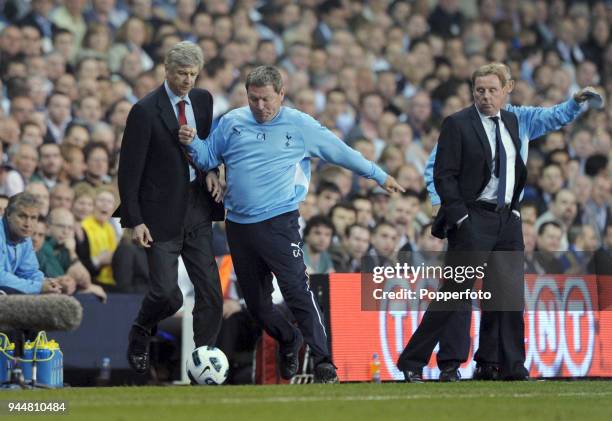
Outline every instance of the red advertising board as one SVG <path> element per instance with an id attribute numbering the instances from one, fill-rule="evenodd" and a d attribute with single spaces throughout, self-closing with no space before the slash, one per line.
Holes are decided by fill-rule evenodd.
<path id="1" fill-rule="evenodd" d="M 584 276 L 547 275 L 543 276 L 527 275 L 526 283 L 525 342 L 527 359 L 525 364 L 532 377 L 612 377 L 612 304 L 609 300 L 610 294 L 607 287 L 611 282 L 607 279 Z M 362 311 L 361 274 L 331 274 L 329 283 L 330 299 L 330 317 L 333 356 L 341 381 L 368 381 L 370 364 L 375 352 L 380 356 L 382 380 L 402 380 L 404 375 L 395 366 L 397 358 L 417 327 L 425 308 L 413 309 L 381 305 L 381 311 Z M 462 378 L 470 378 L 475 364 L 471 359 L 477 347 L 480 313 L 475 311 L 472 318 L 470 359 L 461 368 Z M 439 372 L 435 363 L 436 349 L 429 363 L 423 370 L 424 378 L 437 379 Z"/>

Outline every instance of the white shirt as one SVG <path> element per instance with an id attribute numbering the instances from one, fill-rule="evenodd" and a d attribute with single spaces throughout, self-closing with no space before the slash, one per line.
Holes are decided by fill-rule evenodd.
<path id="1" fill-rule="evenodd" d="M 185 101 L 185 114 L 187 122 L 187 125 L 193 128 L 197 128 L 194 113 L 192 106 L 191 101 L 188 95 L 181 97 L 177 96 L 170 88 L 167 81 L 164 81 L 164 86 L 170 101 L 173 110 L 178 122 L 178 103 L 181 101 Z M 190 164 L 189 167 L 190 181 L 196 180 L 196 174 L 194 169 Z"/>
<path id="2" fill-rule="evenodd" d="M 488 139 L 492 154 L 493 171 L 489 182 L 477 200 L 497 204 L 497 193 L 499 180 L 495 175 L 495 169 L 496 143 L 495 122 L 488 116 L 481 114 L 477 107 L 486 135 Z M 514 145 L 510 134 L 501 118 L 499 110 L 496 115 L 499 119 L 499 124 L 502 142 L 506 151 L 506 180 L 505 205 L 511 204 L 514 191 L 515 177 L 515 171 L 516 149 Z"/>

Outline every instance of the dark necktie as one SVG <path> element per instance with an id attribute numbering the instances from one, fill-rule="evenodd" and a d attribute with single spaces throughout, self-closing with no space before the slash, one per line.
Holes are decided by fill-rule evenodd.
<path id="1" fill-rule="evenodd" d="M 187 121 L 185 111 L 185 107 L 186 101 L 182 100 L 177 103 L 178 109 L 178 120 L 179 126 L 187 125 Z M 183 153 L 184 153 L 189 164 L 195 171 L 196 175 L 196 179 L 202 183 L 204 179 L 204 174 L 200 169 L 196 167 L 190 155 L 183 148 Z"/>
<path id="2" fill-rule="evenodd" d="M 505 206 L 505 200 L 507 168 L 507 155 L 502 141 L 499 123 L 499 117 L 495 116 L 491 118 L 495 124 L 496 151 L 495 160 L 495 167 L 494 171 L 495 175 L 498 179 L 497 202 L 497 208 L 500 209 Z"/>

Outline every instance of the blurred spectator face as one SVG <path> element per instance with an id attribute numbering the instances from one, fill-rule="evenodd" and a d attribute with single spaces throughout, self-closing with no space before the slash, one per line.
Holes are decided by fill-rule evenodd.
<path id="1" fill-rule="evenodd" d="M 64 170 L 69 177 L 71 181 L 82 180 L 84 176 L 86 168 L 83 152 L 78 148 L 72 148 L 65 158 L 64 163 Z"/>
<path id="2" fill-rule="evenodd" d="M 461 100 L 458 96 L 452 95 L 445 100 L 442 110 L 442 117 L 444 118 L 448 116 L 457 112 L 463 108 L 463 104 Z"/>
<path id="3" fill-rule="evenodd" d="M 115 207 L 115 199 L 113 194 L 109 192 L 103 191 L 96 195 L 94 203 L 94 210 L 93 214 L 96 220 L 102 223 L 108 221 L 111 217 Z"/>
<path id="4" fill-rule="evenodd" d="M 231 40 L 233 28 L 232 21 L 229 17 L 224 16 L 216 19 L 213 24 L 213 36 L 220 46 L 227 44 Z"/>
<path id="5" fill-rule="evenodd" d="M 367 199 L 359 198 L 352 201 L 352 203 L 355 208 L 357 212 L 356 215 L 356 223 L 362 225 L 366 227 L 370 226 L 373 222 L 373 210 L 372 203 Z"/>
<path id="6" fill-rule="evenodd" d="M 411 120 L 412 121 L 418 124 L 424 123 L 430 118 L 431 114 L 431 101 L 428 94 L 424 92 L 418 92 L 411 98 L 409 104 L 410 112 L 409 112 Z"/>
<path id="7" fill-rule="evenodd" d="M 80 104 L 77 114 L 80 118 L 92 126 L 96 124 L 100 120 L 102 116 L 102 111 L 100 102 L 97 97 L 90 96 L 83 99 Z"/>
<path id="8" fill-rule="evenodd" d="M 389 111 L 382 112 L 382 114 L 378 122 L 378 138 L 386 140 L 389 138 L 391 128 L 397 123 L 398 119 L 394 113 Z M 391 145 L 389 146 L 396 147 Z"/>
<path id="9" fill-rule="evenodd" d="M 34 111 L 34 104 L 32 100 L 28 97 L 23 96 L 19 96 L 12 99 L 10 106 L 10 115 L 20 124 L 24 123 Z"/>
<path id="10" fill-rule="evenodd" d="M 521 220 L 525 223 L 534 225 L 537 219 L 537 209 L 535 205 L 530 205 L 528 206 L 522 206 L 520 210 L 521 218 Z"/>
<path id="11" fill-rule="evenodd" d="M 603 206 L 609 203 L 610 197 L 610 192 L 611 184 L 609 179 L 605 176 L 598 176 L 593 179 L 592 197 L 593 201 L 599 206 Z"/>
<path id="12" fill-rule="evenodd" d="M 395 146 L 391 145 L 386 147 L 383 151 L 381 155 L 380 162 L 385 168 L 387 173 L 392 174 L 396 174 L 399 169 L 404 163 L 404 158 L 402 153 L 400 149 Z"/>
<path id="13" fill-rule="evenodd" d="M 310 115 L 314 117 L 316 115 L 315 104 L 315 93 L 310 89 L 303 89 L 298 92 L 296 96 L 295 103 L 296 108 L 305 113 Z"/>
<path id="14" fill-rule="evenodd" d="M 70 211 L 62 208 L 52 210 L 49 217 L 49 235 L 56 240 L 59 244 L 63 244 L 64 241 L 74 236 L 74 228 L 75 222 L 74 217 Z"/>
<path id="15" fill-rule="evenodd" d="M 370 231 L 366 228 L 359 226 L 353 226 L 350 231 L 348 236 L 344 241 L 345 247 L 351 257 L 355 259 L 359 259 L 363 257 L 367 252 L 369 248 L 370 242 Z"/>
<path id="16" fill-rule="evenodd" d="M 332 237 L 332 229 L 325 225 L 318 225 L 311 228 L 309 234 L 305 237 L 305 241 L 309 247 L 309 249 L 316 253 L 320 253 L 326 251 L 329 247 L 331 243 Z"/>
<path id="17" fill-rule="evenodd" d="M 125 55 L 121 63 L 120 73 L 127 81 L 134 82 L 137 78 L 143 71 L 142 62 L 138 53 L 134 52 Z"/>
<path id="18" fill-rule="evenodd" d="M 110 116 L 110 121 L 111 125 L 122 130 L 125 128 L 129 112 L 131 109 L 132 105 L 128 100 L 123 100 L 117 104 L 114 108 L 113 112 Z"/>
<path id="19" fill-rule="evenodd" d="M 27 56 L 39 56 L 42 52 L 42 38 L 40 33 L 36 27 L 30 26 L 25 26 L 21 28 L 22 42 L 22 52 Z"/>
<path id="20" fill-rule="evenodd" d="M 398 170 L 397 179 L 398 183 L 406 190 L 413 190 L 419 192 L 424 188 L 423 184 L 424 182 L 423 177 L 417 168 L 412 165 L 404 165 Z"/>
<path id="21" fill-rule="evenodd" d="M 207 13 L 197 13 L 194 18 L 193 25 L 193 30 L 194 34 L 197 38 L 204 37 L 212 37 L 213 33 L 212 17 Z M 208 59 L 210 57 L 204 56 Z"/>
<path id="22" fill-rule="evenodd" d="M 537 237 L 535 228 L 533 224 L 523 221 L 522 226 L 522 230 L 524 245 L 524 249 L 526 253 L 531 253 L 535 250 L 536 242 Z"/>
<path id="23" fill-rule="evenodd" d="M 587 203 L 591 196 L 592 187 L 592 183 L 591 179 L 587 176 L 583 175 L 578 175 L 576 179 L 572 190 L 577 199 L 577 203 L 583 205 Z"/>
<path id="24" fill-rule="evenodd" d="M 49 203 L 50 201 L 49 192 L 43 183 L 34 182 L 26 185 L 25 191 L 30 193 L 37 197 L 41 205 L 39 211 L 41 216 L 46 217 L 48 213 L 49 209 Z"/>
<path id="25" fill-rule="evenodd" d="M 3 217 L 5 213 L 6 208 L 8 204 L 9 199 L 5 197 L 0 197 L 0 217 Z"/>
<path id="26" fill-rule="evenodd" d="M 38 161 L 38 155 L 37 151 L 34 146 L 27 144 L 21 144 L 18 152 L 15 157 L 14 162 L 14 167 L 25 179 L 29 179 L 35 172 Z"/>
<path id="27" fill-rule="evenodd" d="M 542 232 L 542 234 L 537 237 L 537 246 L 539 251 L 552 252 L 559 251 L 561 246 L 561 239 L 563 234 L 562 230 L 558 227 L 551 224 L 547 224 Z"/>
<path id="28" fill-rule="evenodd" d="M 256 54 L 256 60 L 258 64 L 263 65 L 274 65 L 277 60 L 277 54 L 276 49 L 272 41 L 267 41 L 261 43 L 258 48 Z"/>
<path id="29" fill-rule="evenodd" d="M 361 111 L 361 116 L 366 120 L 377 124 L 382 115 L 384 108 L 382 98 L 378 95 L 368 95 L 363 101 Z"/>
<path id="30" fill-rule="evenodd" d="M 194 13 L 196 9 L 196 0 L 177 0 L 176 5 L 177 17 L 182 21 L 189 21 Z"/>
<path id="31" fill-rule="evenodd" d="M 343 92 L 339 91 L 331 91 L 327 96 L 325 112 L 331 116 L 332 118 L 336 118 L 343 113 L 346 112 L 347 106 L 347 100 L 346 96 Z"/>
<path id="32" fill-rule="evenodd" d="M 76 80 L 74 76 L 70 74 L 64 74 L 57 79 L 55 86 L 56 91 L 63 93 L 68 96 L 72 100 L 76 100 L 78 97 L 78 90 Z"/>
<path id="33" fill-rule="evenodd" d="M 323 74 L 325 73 L 327 58 L 327 54 L 324 50 L 320 49 L 316 49 L 311 52 L 310 57 L 310 73 L 316 75 Z"/>
<path id="34" fill-rule="evenodd" d="M 86 128 L 79 126 L 73 126 L 70 130 L 66 135 L 64 139 L 64 143 L 75 146 L 81 149 L 89 142 L 89 134 Z"/>
<path id="35" fill-rule="evenodd" d="M 599 78 L 597 68 L 594 62 L 586 61 L 581 63 L 578 67 L 576 75 L 576 81 L 577 85 L 581 88 L 588 86 L 593 86 L 599 84 Z"/>
<path id="36" fill-rule="evenodd" d="M 473 94 L 476 106 L 481 113 L 487 116 L 495 116 L 504 105 L 507 99 L 508 89 L 508 84 L 503 88 L 501 81 L 497 75 L 492 74 L 475 78 Z"/>
<path id="37" fill-rule="evenodd" d="M 93 213 L 94 207 L 94 199 L 87 195 L 82 195 L 75 199 L 73 206 L 72 211 L 77 221 L 81 221 Z"/>
<path id="38" fill-rule="evenodd" d="M 33 123 L 25 125 L 21 134 L 21 142 L 29 143 L 37 147 L 43 143 L 43 134 L 41 128 L 37 124 Z"/>
<path id="39" fill-rule="evenodd" d="M 517 80 L 512 91 L 512 103 L 518 105 L 527 105 L 533 103 L 534 92 L 528 82 L 521 80 Z"/>
<path id="40" fill-rule="evenodd" d="M 36 226 L 33 231 L 32 238 L 31 236 L 32 241 L 32 245 L 35 252 L 39 252 L 44 244 L 45 239 L 47 232 L 47 224 L 43 221 L 37 221 Z"/>
<path id="41" fill-rule="evenodd" d="M 74 191 L 68 185 L 59 183 L 52 190 L 50 194 L 50 209 L 63 208 L 69 210 L 72 208 L 74 199 Z"/>
<path id="42" fill-rule="evenodd" d="M 299 212 L 301 217 L 307 222 L 313 216 L 318 215 L 318 210 L 316 205 L 317 201 L 316 195 L 312 193 L 308 193 L 304 201 L 300 203 L 299 208 Z"/>
<path id="43" fill-rule="evenodd" d="M 0 141 L 7 145 L 11 145 L 19 142 L 20 136 L 20 127 L 16 120 L 12 117 L 2 118 L 0 116 Z"/>
<path id="44" fill-rule="evenodd" d="M 55 36 L 53 46 L 54 46 L 54 50 L 59 52 L 64 58 L 68 62 L 72 58 L 75 45 L 74 44 L 74 35 L 70 32 L 64 32 Z"/>
<path id="45" fill-rule="evenodd" d="M 542 176 L 539 184 L 541 189 L 546 193 L 553 194 L 557 192 L 562 188 L 563 184 L 563 178 L 561 169 L 555 165 L 550 165 L 545 167 L 542 173 Z"/>
<path id="46" fill-rule="evenodd" d="M 595 231 L 592 226 L 588 225 L 582 226 L 580 235 L 576 239 L 576 248 L 583 251 L 592 252 L 599 248 L 599 243 L 598 238 Z"/>
<path id="47" fill-rule="evenodd" d="M 579 130 L 573 134 L 572 141 L 571 141 L 574 151 L 579 158 L 585 159 L 591 156 L 595 152 L 594 148 L 593 139 L 590 131 L 586 130 Z"/>
<path id="48" fill-rule="evenodd" d="M 49 99 L 48 108 L 47 106 L 49 120 L 55 125 L 60 125 L 70 119 L 71 115 L 71 103 L 70 99 L 67 95 L 61 94 L 55 94 Z"/>
<path id="49" fill-rule="evenodd" d="M 431 227 L 428 227 L 422 235 L 420 235 L 417 241 L 417 247 L 419 251 L 424 252 L 441 252 L 444 250 L 445 244 L 444 240 L 442 240 L 431 235 Z"/>
<path id="50" fill-rule="evenodd" d="M 87 159 L 86 164 L 87 169 L 86 172 L 90 175 L 97 179 L 99 179 L 107 175 L 108 171 L 109 163 L 109 157 L 106 149 L 100 147 L 92 150 Z"/>
<path id="51" fill-rule="evenodd" d="M 545 141 L 544 145 L 542 145 L 542 151 L 546 153 L 558 149 L 564 149 L 566 145 L 565 144 L 564 135 L 560 132 L 554 132 L 547 135 Z"/>
<path id="52" fill-rule="evenodd" d="M 399 240 L 399 236 L 397 230 L 393 227 L 389 226 L 387 223 L 376 228 L 374 233 L 372 237 L 372 244 L 378 255 L 388 258 L 392 258 L 396 247 Z"/>
<path id="53" fill-rule="evenodd" d="M 341 198 L 341 194 L 338 192 L 330 190 L 323 190 L 317 197 L 317 207 L 322 215 L 328 215 L 331 208 L 339 202 Z"/>
<path id="54" fill-rule="evenodd" d="M 113 129 L 104 123 L 102 123 L 97 127 L 95 128 L 91 136 L 91 141 L 96 142 L 103 143 L 108 151 L 115 151 L 115 137 Z"/>
<path id="55" fill-rule="evenodd" d="M 22 37 L 21 30 L 16 26 L 9 25 L 1 32 L 0 41 L 0 51 L 4 52 L 10 57 L 17 55 L 21 51 L 22 45 Z"/>
<path id="56" fill-rule="evenodd" d="M 331 215 L 331 219 L 337 234 L 342 238 L 346 231 L 346 227 L 350 226 L 356 222 L 356 214 L 355 210 L 339 207 L 334 209 Z"/>
<path id="57" fill-rule="evenodd" d="M 149 74 L 143 74 L 136 80 L 134 88 L 134 95 L 139 99 L 141 99 L 155 88 L 157 84 L 154 77 Z"/>
<path id="58" fill-rule="evenodd" d="M 577 210 L 576 197 L 570 190 L 562 189 L 556 195 L 555 200 L 551 208 L 553 214 L 559 219 L 565 223 L 563 224 L 569 225 L 573 222 L 577 214 Z"/>
<path id="59" fill-rule="evenodd" d="M 86 58 L 82 60 L 77 64 L 78 73 L 77 77 L 79 80 L 86 79 L 96 80 L 99 75 L 99 66 L 96 58 Z"/>
<path id="60" fill-rule="evenodd" d="M 420 204 L 417 198 L 411 196 L 409 197 L 401 197 L 393 198 L 389 204 L 387 211 L 387 220 L 392 223 L 399 226 L 406 226 L 412 222 L 418 212 Z"/>
<path id="61" fill-rule="evenodd" d="M 390 133 L 390 144 L 397 146 L 403 150 L 409 147 L 412 143 L 413 137 L 413 133 L 412 129 L 409 124 L 403 123 L 398 123 L 391 128 Z"/>
<path id="62" fill-rule="evenodd" d="M 63 163 L 63 159 L 61 155 L 59 145 L 55 144 L 45 144 L 40 147 L 40 169 L 45 176 L 50 177 L 56 177 L 60 172 L 62 168 Z"/>

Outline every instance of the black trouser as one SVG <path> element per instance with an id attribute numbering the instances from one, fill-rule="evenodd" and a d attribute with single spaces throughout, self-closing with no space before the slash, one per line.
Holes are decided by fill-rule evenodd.
<path id="1" fill-rule="evenodd" d="M 505 374 L 511 375 L 521 371 L 525 360 L 523 311 L 524 277 L 522 258 L 523 242 L 520 218 L 507 209 L 497 212 L 477 204 L 469 208 L 469 218 L 458 228 L 453 229 L 448 233 L 449 247 L 447 266 L 470 265 L 477 266 L 487 262 L 483 290 L 491 292 L 492 303 L 481 303 L 483 309 L 480 330 L 479 350 L 475 356 L 477 363 L 499 365 Z M 461 302 L 447 303 L 436 301 L 431 303 L 422 320 L 400 357 L 397 365 L 402 370 L 420 371 L 427 363 L 435 346 L 445 333 L 449 342 L 458 337 L 458 342 L 449 344 L 446 357 L 454 354 L 460 362 L 468 358 L 469 342 L 470 301 Z M 473 279 L 460 283 L 448 280 L 439 291 L 462 291 L 473 288 Z M 452 358 L 440 358 L 442 364 L 452 362 Z M 455 329 L 454 335 L 449 334 Z"/>
<path id="2" fill-rule="evenodd" d="M 221 325 L 223 301 L 218 271 L 212 250 L 212 230 L 209 205 L 204 195 L 203 188 L 192 183 L 190 187 L 186 214 L 181 235 L 171 240 L 159 242 L 154 240 L 147 252 L 150 277 L 149 290 L 142 303 L 141 308 L 136 320 L 137 324 L 151 330 L 162 320 L 176 313 L 183 304 L 183 296 L 178 284 L 178 257 L 182 256 L 189 277 L 194 286 L 195 300 L 193 315 L 194 343 L 198 347 L 205 345 L 214 346 Z"/>
<path id="3" fill-rule="evenodd" d="M 311 348 L 315 364 L 324 361 L 331 361 L 322 313 L 309 286 L 309 282 L 301 250 L 302 240 L 299 233 L 298 212 L 292 211 L 258 223 L 243 224 L 227 221 L 226 227 L 228 241 L 237 278 L 248 310 L 261 327 L 272 337 L 282 344 L 290 344 L 296 337 L 295 327 L 273 306 L 271 294 L 273 290 L 272 273 L 274 273 L 285 301 L 295 318 L 306 342 Z"/>

